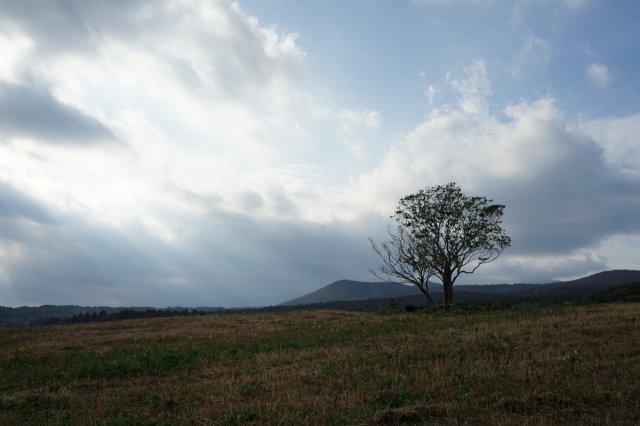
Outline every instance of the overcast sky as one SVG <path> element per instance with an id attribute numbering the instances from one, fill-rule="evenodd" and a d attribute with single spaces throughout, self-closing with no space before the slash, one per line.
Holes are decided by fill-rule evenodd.
<path id="1" fill-rule="evenodd" d="M 468 195 L 484 195 L 506 205 L 504 223 L 513 245 L 497 261 L 478 270 L 466 283 L 539 281 L 575 277 L 612 268 L 639 269 L 640 233 L 640 3 L 635 0 L 304 0 L 130 0 L 0 0 L 0 306 L 54 304 L 174 306 L 241 306 L 275 304 L 316 289 L 338 279 L 374 280 L 369 271 L 378 265 L 366 238 L 382 239 L 398 198 L 427 186 L 456 181 Z"/>

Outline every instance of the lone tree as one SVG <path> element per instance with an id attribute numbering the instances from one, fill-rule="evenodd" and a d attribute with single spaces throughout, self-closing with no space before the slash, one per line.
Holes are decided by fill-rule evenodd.
<path id="1" fill-rule="evenodd" d="M 439 278 L 443 283 L 444 304 L 449 305 L 453 303 L 453 285 L 460 275 L 473 273 L 482 265 L 495 260 L 512 241 L 500 224 L 505 205 L 492 204 L 493 200 L 482 197 L 467 197 L 454 182 L 445 185 L 429 187 L 400 199 L 395 213 L 392 217 L 397 225 L 395 233 L 389 228 L 390 241 L 377 245 L 370 239 L 372 248 L 384 263 L 379 269 L 381 273 L 391 278 L 416 285 L 429 301 L 434 303 L 428 291 L 428 279 L 432 276 Z"/>

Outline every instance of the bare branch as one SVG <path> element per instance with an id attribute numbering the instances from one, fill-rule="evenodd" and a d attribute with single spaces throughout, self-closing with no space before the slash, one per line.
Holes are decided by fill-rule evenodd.
<path id="1" fill-rule="evenodd" d="M 429 292 L 428 285 L 428 280 L 433 274 L 428 264 L 424 260 L 424 256 L 421 252 L 420 244 L 408 233 L 399 225 L 396 233 L 392 232 L 390 227 L 388 230 L 390 241 L 382 243 L 378 245 L 370 238 L 371 249 L 378 255 L 382 262 L 378 272 L 371 271 L 377 278 L 390 281 L 415 285 L 429 302 L 433 304 L 433 300 Z"/>

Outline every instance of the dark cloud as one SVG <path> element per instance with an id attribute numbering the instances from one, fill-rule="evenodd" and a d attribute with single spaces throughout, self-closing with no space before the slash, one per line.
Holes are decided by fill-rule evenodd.
<path id="1" fill-rule="evenodd" d="M 137 0 L 125 1 L 99 0 L 95 1 L 73 0 L 52 0 L 43 2 L 36 0 L 3 0 L 0 21 L 7 29 L 17 29 L 26 33 L 34 40 L 35 48 L 34 54 L 36 58 L 63 54 L 70 51 L 92 54 L 96 51 L 97 44 L 114 34 L 125 38 L 130 35 L 133 30 L 132 21 L 136 17 L 139 10 L 146 2 Z"/>
<path id="2" fill-rule="evenodd" d="M 264 202 L 263 197 L 259 194 L 253 191 L 246 191 L 241 195 L 240 204 L 245 211 L 253 211 L 258 210 L 264 206 Z"/>
<path id="3" fill-rule="evenodd" d="M 31 197 L 21 192 L 16 190 L 11 186 L 0 181 L 0 218 L 11 219 L 21 218 L 43 224 L 49 224 L 53 222 L 52 215 L 39 203 Z"/>
<path id="4" fill-rule="evenodd" d="M 11 137 L 32 137 L 46 142 L 58 144 L 82 144 L 116 140 L 114 134 L 101 122 L 77 109 L 58 101 L 47 89 L 38 86 L 34 87 L 4 82 L 0 82 L 0 134 Z"/>
<path id="5" fill-rule="evenodd" d="M 198 224 L 199 233 L 190 240 L 185 242 L 193 253 L 202 253 L 204 257 L 196 256 L 191 259 L 198 259 L 190 270 L 203 270 L 203 265 L 210 279 L 216 280 L 234 294 L 232 299 L 239 303 L 259 305 L 277 303 L 291 297 L 309 292 L 340 278 L 373 279 L 368 270 L 375 264 L 367 242 L 367 233 L 349 223 L 335 222 L 325 225 L 313 224 L 295 220 L 274 220 L 228 212 L 218 211 L 215 215 L 209 216 L 205 222 Z"/>
<path id="6" fill-rule="evenodd" d="M 525 180 L 486 182 L 486 189 L 494 194 L 498 201 L 507 205 L 505 222 L 511 233 L 514 245 L 512 252 L 516 254 L 560 254 L 579 249 L 593 247 L 610 235 L 640 232 L 640 216 L 633 213 L 640 209 L 640 182 L 633 178 L 619 173 L 605 162 L 601 149 L 592 141 L 571 133 L 565 133 L 554 138 L 559 150 L 566 149 L 564 153 L 558 152 L 551 167 L 542 168 L 535 179 Z"/>
<path id="7" fill-rule="evenodd" d="M 40 230 L 40 239 L 24 245 L 22 249 L 23 255 L 11 264 L 7 270 L 12 293 L 21 303 L 40 304 L 46 303 L 61 304 L 73 303 L 87 305 L 103 304 L 114 305 L 149 305 L 164 306 L 189 303 L 198 299 L 191 294 L 192 283 L 188 286 L 171 287 L 167 285 L 173 276 L 170 257 L 162 254 L 162 249 L 157 244 L 154 251 L 141 234 L 129 234 L 76 222 Z"/>
<path id="8" fill-rule="evenodd" d="M 0 258 L 0 266 L 7 278 L 7 283 L 0 282 L 0 287 L 9 288 L 12 299 L 4 302 L 11 304 L 108 304 L 112 305 L 193 306 L 252 306 L 275 304 L 318 288 L 340 278 L 373 279 L 368 270 L 376 265 L 361 228 L 349 223 L 313 224 L 292 220 L 272 220 L 215 209 L 201 215 L 174 217 L 177 223 L 191 223 L 189 228 L 198 232 L 185 234 L 184 239 L 177 244 L 161 240 L 139 223 L 124 228 L 114 228 L 71 215 L 56 217 L 55 221 L 37 201 L 5 186 L 1 193 L 10 208 L 2 210 L 3 218 L 0 222 L 0 248 L 9 241 L 20 246 L 20 256 L 10 259 Z M 20 221 L 30 217 L 38 219 L 26 228 L 20 226 Z M 19 228 L 22 232 L 15 232 L 9 237 L 5 231 Z"/>

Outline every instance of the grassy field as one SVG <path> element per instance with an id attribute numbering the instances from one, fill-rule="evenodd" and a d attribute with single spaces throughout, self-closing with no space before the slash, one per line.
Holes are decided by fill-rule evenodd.
<path id="1" fill-rule="evenodd" d="M 326 311 L 213 315 L 45 327 L 0 329 L 0 424 L 369 424 L 373 423 L 486 424 L 500 423 L 523 424 L 640 424 L 640 303 L 582 306 L 559 306 L 541 309 L 527 308 L 475 313 L 436 312 L 394 313 L 362 313 Z"/>

